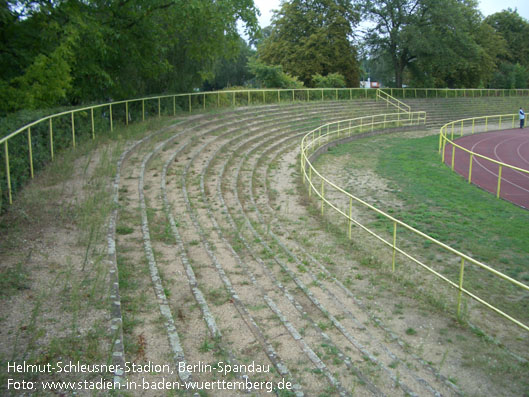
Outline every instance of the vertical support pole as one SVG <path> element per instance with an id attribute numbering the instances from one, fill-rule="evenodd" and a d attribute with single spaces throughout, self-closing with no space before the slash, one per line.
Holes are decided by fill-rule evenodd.
<path id="1" fill-rule="evenodd" d="M 112 104 L 110 104 L 109 107 L 110 111 L 109 109 L 110 119 L 110 130 L 113 131 L 113 123 L 112 108 Z"/>
<path id="2" fill-rule="evenodd" d="M 513 113 L 512 120 L 512 128 L 516 127 L 515 126 L 515 116 Z"/>
<path id="3" fill-rule="evenodd" d="M 309 197 L 311 196 L 312 190 L 312 167 L 309 167 Z"/>
<path id="4" fill-rule="evenodd" d="M 50 145 L 50 149 L 51 159 L 53 162 L 54 158 L 54 154 L 53 139 L 53 129 L 52 118 L 50 118 L 49 121 L 49 127 Z"/>
<path id="5" fill-rule="evenodd" d="M 217 108 L 220 108 L 220 92 L 217 92 Z"/>
<path id="6" fill-rule="evenodd" d="M 472 134 L 474 134 L 475 130 L 475 120 L 473 117 L 472 122 Z"/>
<path id="7" fill-rule="evenodd" d="M 310 90 L 307 89 L 307 102 L 311 101 L 310 100 Z"/>
<path id="8" fill-rule="evenodd" d="M 461 258 L 460 272 L 459 283 L 458 300 L 457 311 L 457 315 L 458 319 L 460 317 L 461 301 L 463 287 L 464 267 L 464 258 Z"/>
<path id="9" fill-rule="evenodd" d="M 443 164 L 445 162 L 446 144 L 446 138 L 447 137 L 443 136 L 443 140 L 442 155 L 442 160 Z"/>
<path id="10" fill-rule="evenodd" d="M 251 97 L 250 90 L 248 90 L 248 105 L 250 105 L 251 101 Z"/>
<path id="11" fill-rule="evenodd" d="M 126 118 L 126 124 L 128 127 L 128 118 L 129 120 L 128 113 L 128 101 L 125 102 Z"/>
<path id="12" fill-rule="evenodd" d="M 474 154 L 472 152 L 470 155 L 469 168 L 468 183 L 471 183 L 472 169 L 473 162 L 473 158 Z"/>
<path id="13" fill-rule="evenodd" d="M 162 98 L 158 97 L 158 117 L 161 117 L 161 99 Z"/>
<path id="14" fill-rule="evenodd" d="M 74 113 L 72 110 L 71 114 L 71 118 L 72 132 L 72 141 L 74 149 L 76 147 L 75 132 L 75 126 Z"/>
<path id="15" fill-rule="evenodd" d="M 324 181 L 322 178 L 321 185 L 321 198 L 322 196 L 321 205 L 321 211 L 322 217 L 324 214 Z"/>
<path id="16" fill-rule="evenodd" d="M 350 240 L 352 237 L 352 197 L 350 197 L 349 206 L 349 212 L 348 229 L 348 236 Z"/>
<path id="17" fill-rule="evenodd" d="M 371 127 L 371 131 L 375 130 L 374 129 L 374 120 L 375 116 L 373 115 L 372 114 Z"/>
<path id="18" fill-rule="evenodd" d="M 501 181 L 502 169 L 502 165 L 499 165 L 498 179 L 497 188 L 497 198 L 500 198 L 500 191 Z"/>
<path id="19" fill-rule="evenodd" d="M 397 228 L 397 223 L 398 222 L 394 221 L 393 234 L 393 244 L 392 263 L 392 272 L 395 272 L 396 252 L 396 246 Z"/>
<path id="20" fill-rule="evenodd" d="M 312 185 L 312 167 L 309 166 L 309 198 L 311 197 Z"/>
<path id="21" fill-rule="evenodd" d="M 463 136 L 463 132 L 464 122 L 462 119 L 461 123 L 460 132 L 460 136 Z"/>
<path id="22" fill-rule="evenodd" d="M 146 100 L 142 99 L 142 121 L 145 121 L 145 101 Z"/>
<path id="23" fill-rule="evenodd" d="M 191 100 L 191 96 L 189 93 L 188 97 L 189 109 L 190 114 L 192 111 L 192 105 Z"/>
<path id="24" fill-rule="evenodd" d="M 321 91 L 321 99 L 323 102 L 324 99 L 323 88 Z"/>
<path id="25" fill-rule="evenodd" d="M 451 126 L 451 140 L 455 139 L 454 138 L 454 124 L 452 121 Z"/>
<path id="26" fill-rule="evenodd" d="M 95 132 L 94 115 L 94 111 L 93 107 L 89 110 L 91 110 L 91 123 L 92 139 L 95 140 Z M 51 122 L 51 119 L 50 120 Z"/>
<path id="27" fill-rule="evenodd" d="M 338 98 L 338 89 L 336 89 L 335 92 L 335 99 L 337 102 Z"/>
<path id="28" fill-rule="evenodd" d="M 384 122 L 383 127 L 385 130 L 386 126 L 386 120 L 387 116 L 388 115 L 384 114 Z"/>
<path id="29" fill-rule="evenodd" d="M 486 120 L 485 131 L 488 131 L 488 116 L 484 119 Z"/>
<path id="30" fill-rule="evenodd" d="M 233 97 L 232 104 L 233 102 L 233 107 L 235 107 L 235 90 L 233 93 Z"/>
<path id="31" fill-rule="evenodd" d="M 176 116 L 176 96 L 173 96 L 173 116 Z"/>
<path id="32" fill-rule="evenodd" d="M 32 128 L 28 127 L 28 149 L 29 153 L 30 169 L 30 175 L 33 180 L 34 177 L 33 159 L 32 157 L 32 146 L 31 133 L 31 129 Z"/>
<path id="33" fill-rule="evenodd" d="M 292 91 L 292 102 L 296 101 L 295 100 L 295 93 L 293 89 Z"/>
<path id="34" fill-rule="evenodd" d="M 453 143 L 452 144 L 452 152 L 451 167 L 452 171 L 454 171 L 455 157 L 455 147 Z"/>
<path id="35" fill-rule="evenodd" d="M 6 170 L 7 184 L 8 190 L 9 204 L 12 204 L 12 194 L 11 187 L 10 170 L 9 159 L 8 140 L 4 141 L 5 156 L 6 166 Z"/>
<path id="36" fill-rule="evenodd" d="M 266 102 L 265 91 L 264 90 L 262 91 L 263 97 L 263 104 L 267 103 Z"/>
<path id="37" fill-rule="evenodd" d="M 499 121 L 499 129 L 501 129 L 502 120 L 502 116 L 500 114 Z"/>

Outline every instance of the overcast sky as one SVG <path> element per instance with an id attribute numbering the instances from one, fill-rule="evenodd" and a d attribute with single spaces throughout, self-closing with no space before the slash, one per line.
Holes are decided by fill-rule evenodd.
<path id="1" fill-rule="evenodd" d="M 484 15 L 485 16 L 501 11 L 508 8 L 517 9 L 519 14 L 526 19 L 529 20 L 529 0 L 479 0 L 479 8 Z M 280 9 L 280 0 L 254 0 L 254 3 L 261 13 L 259 20 L 260 26 L 263 27 L 270 25 L 272 16 L 272 9 Z"/>

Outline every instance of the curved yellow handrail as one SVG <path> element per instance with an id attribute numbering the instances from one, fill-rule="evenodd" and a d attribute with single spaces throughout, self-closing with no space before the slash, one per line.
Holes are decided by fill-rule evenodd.
<path id="1" fill-rule="evenodd" d="M 455 158 L 455 147 L 466 153 L 470 156 L 469 166 L 468 183 L 472 183 L 472 171 L 473 159 L 477 157 L 498 165 L 498 179 L 496 193 L 496 197 L 499 198 L 501 189 L 502 169 L 505 167 L 520 172 L 529 176 L 529 171 L 488 157 L 463 147 L 454 142 L 454 137 L 456 134 L 455 127 L 459 128 L 459 137 L 465 135 L 465 132 L 473 134 L 478 132 L 476 127 L 480 127 L 479 122 L 483 122 L 481 125 L 484 131 L 479 132 L 485 132 L 489 131 L 490 125 L 494 125 L 495 130 L 507 129 L 515 127 L 515 121 L 517 114 L 505 114 L 501 115 L 494 115 L 469 118 L 454 121 L 447 123 L 441 127 L 439 139 L 439 150 L 443 163 L 445 162 L 446 144 L 452 145 L 452 150 L 451 169 L 454 170 Z M 509 127 L 501 128 L 506 126 L 505 120 L 509 121 Z M 450 133 L 450 138 L 447 137 Z"/>
<path id="2" fill-rule="evenodd" d="M 323 216 L 325 203 L 348 221 L 348 236 L 351 238 L 351 226 L 354 224 L 388 246 L 393 249 L 392 270 L 395 271 L 396 253 L 401 254 L 445 282 L 450 286 L 458 290 L 457 305 L 457 315 L 460 316 L 462 294 L 466 295 L 527 331 L 529 331 L 529 326 L 509 315 L 490 303 L 464 288 L 464 276 L 465 262 L 475 265 L 525 291 L 529 291 L 529 286 L 522 283 L 463 253 L 447 245 L 382 211 L 372 205 L 348 192 L 328 179 L 315 168 L 311 161 L 311 156 L 321 147 L 334 140 L 371 130 L 396 126 L 417 124 L 425 122 L 426 116 L 423 112 L 403 113 L 409 117 L 404 123 L 401 118 L 403 114 L 391 114 L 368 116 L 326 124 L 311 131 L 302 138 L 301 145 L 301 171 L 304 184 L 308 181 L 309 197 L 313 191 L 321 202 L 321 211 Z M 421 238 L 460 258 L 459 282 L 457 284 L 421 261 L 412 254 L 397 246 L 397 233 L 398 227 L 404 228 Z M 353 201 L 393 223 L 393 241 L 389 241 L 352 217 L 352 205 Z M 325 186 L 335 189 L 345 198 L 349 199 L 349 213 L 339 208 L 325 197 Z M 314 178 L 318 178 L 321 182 L 319 187 L 314 182 Z"/>

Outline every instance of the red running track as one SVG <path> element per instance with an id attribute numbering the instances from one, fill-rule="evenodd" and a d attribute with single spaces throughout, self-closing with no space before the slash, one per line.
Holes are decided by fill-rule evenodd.
<path id="1" fill-rule="evenodd" d="M 466 136 L 453 141 L 460 146 L 495 160 L 524 169 L 529 171 L 529 128 L 523 129 L 516 129 L 496 131 Z M 500 191 L 500 197 L 524 208 L 529 209 L 529 175 L 503 166 Z M 499 165 L 474 156 L 472 164 L 472 183 L 496 195 L 497 190 Z M 461 149 L 455 148 L 454 170 L 468 180 L 470 155 Z M 452 161 L 452 145 L 447 144 L 445 148 L 445 162 L 450 168 Z"/>

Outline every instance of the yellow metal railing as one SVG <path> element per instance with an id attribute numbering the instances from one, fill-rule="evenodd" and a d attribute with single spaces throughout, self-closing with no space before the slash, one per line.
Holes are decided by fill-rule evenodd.
<path id="1" fill-rule="evenodd" d="M 453 142 L 455 135 L 460 137 L 466 134 L 473 134 L 479 132 L 487 132 L 492 124 L 495 130 L 514 128 L 517 114 L 507 114 L 503 115 L 494 115 L 470 118 L 449 122 L 441 127 L 439 141 L 439 151 L 441 154 L 443 164 L 445 162 L 446 144 L 451 145 L 452 149 L 451 166 L 453 172 L 455 164 L 455 147 L 469 155 L 469 164 L 468 183 L 472 183 L 472 172 L 473 160 L 477 157 L 498 165 L 498 176 L 496 192 L 496 197 L 500 198 L 502 174 L 503 168 L 508 168 L 529 176 L 529 171 L 515 166 L 504 163 L 472 151 Z"/>
<path id="2" fill-rule="evenodd" d="M 113 131 L 117 122 L 127 125 L 132 121 L 131 113 L 135 114 L 137 120 L 145 120 L 148 115 L 175 115 L 180 111 L 204 110 L 229 106 L 306 101 L 367 99 L 375 99 L 375 91 L 361 88 L 315 88 L 313 89 L 266 89 L 244 90 L 229 90 L 155 96 L 106 103 L 74 109 L 47 116 L 26 125 L 0 139 L 5 163 L 5 179 L 7 190 L 6 194 L 10 205 L 13 201 L 12 176 L 11 170 L 9 142 L 14 138 L 22 135 L 26 135 L 27 164 L 29 177 L 33 178 L 35 173 L 34 166 L 34 155 L 33 151 L 35 144 L 32 140 L 32 130 L 45 128 L 47 132 L 47 148 L 50 161 L 54 160 L 58 135 L 64 140 L 66 134 L 70 135 L 69 139 L 72 147 L 76 147 L 80 133 L 89 133 L 94 140 L 102 122 L 106 125 L 105 129 Z M 102 118 L 95 116 L 94 111 L 101 111 Z M 64 131 L 65 121 L 67 117 L 68 131 Z"/>
<path id="3" fill-rule="evenodd" d="M 379 90 L 386 92 L 391 96 L 406 99 L 433 98 L 469 98 L 492 97 L 502 97 L 525 96 L 529 96 L 529 89 L 460 89 L 438 88 L 383 88 Z"/>
<path id="4" fill-rule="evenodd" d="M 411 107 L 408 105 L 395 98 L 384 91 L 380 89 L 377 89 L 376 94 L 376 98 L 377 102 L 380 99 L 386 101 L 388 108 L 390 104 L 391 105 L 397 108 L 399 112 L 404 112 L 408 113 L 411 111 Z"/>
<path id="5" fill-rule="evenodd" d="M 494 276 L 502 279 L 525 292 L 529 290 L 528 286 L 447 245 L 382 211 L 372 205 L 348 192 L 328 179 L 317 170 L 311 161 L 311 157 L 317 150 L 331 141 L 378 128 L 391 127 L 399 125 L 408 125 L 425 122 L 425 117 L 419 112 L 412 112 L 404 115 L 390 114 L 363 117 L 326 124 L 311 131 L 304 136 L 301 143 L 301 171 L 304 183 L 308 185 L 309 196 L 315 195 L 321 202 L 321 212 L 323 216 L 326 205 L 346 220 L 350 239 L 352 224 L 357 226 L 392 249 L 392 270 L 395 271 L 397 252 L 457 290 L 457 316 L 461 316 L 461 303 L 463 294 L 469 297 L 529 332 L 529 326 L 516 319 L 465 288 L 464 268 L 473 265 L 484 270 Z M 399 230 L 407 231 L 427 243 L 435 245 L 443 251 L 454 255 L 458 258 L 459 266 L 459 274 L 458 281 L 454 282 L 419 259 L 416 254 L 404 250 L 403 246 L 397 244 Z M 357 204 L 366 209 L 377 217 L 388 220 L 392 225 L 392 238 L 388 239 L 364 225 L 358 220 L 353 217 L 353 203 Z M 335 197 L 329 199 L 329 192 L 331 188 Z M 403 123 L 402 117 L 410 117 Z"/>

